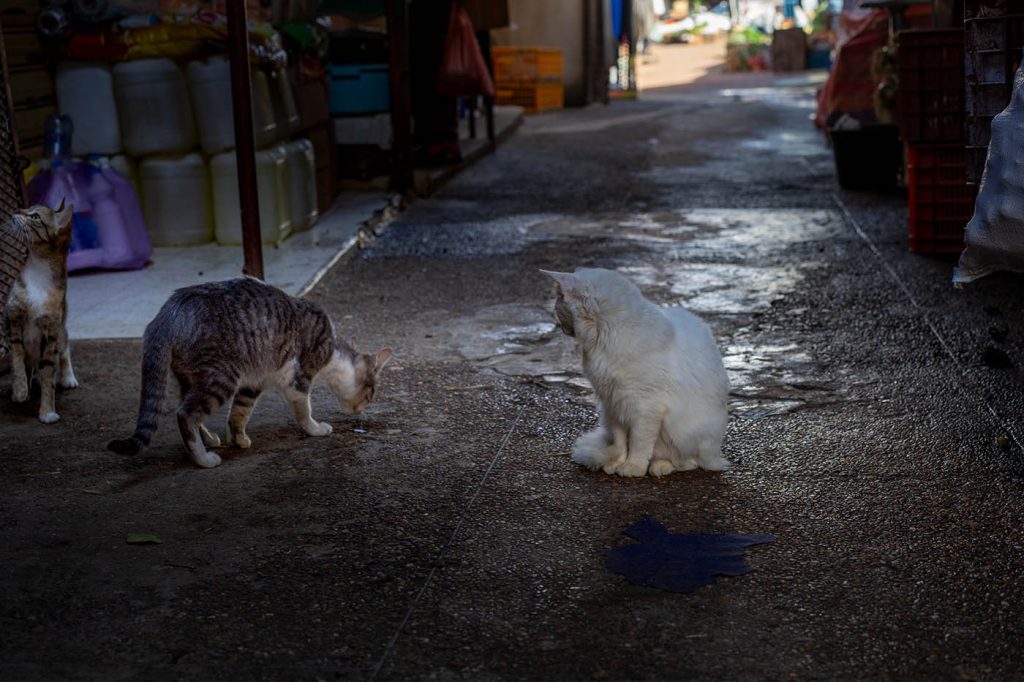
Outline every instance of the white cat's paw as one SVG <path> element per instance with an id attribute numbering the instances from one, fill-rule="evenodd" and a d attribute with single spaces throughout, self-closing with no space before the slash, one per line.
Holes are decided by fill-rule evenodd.
<path id="1" fill-rule="evenodd" d="M 658 477 L 668 475 L 674 472 L 675 468 L 671 462 L 667 460 L 655 460 L 657 461 L 652 461 L 648 469 L 648 473 L 653 476 Z"/>
<path id="2" fill-rule="evenodd" d="M 235 433 L 229 436 L 229 443 L 235 447 L 242 449 L 247 449 L 251 447 L 251 439 L 244 433 L 239 434 Z"/>
<path id="3" fill-rule="evenodd" d="M 632 460 L 628 459 L 615 469 L 614 473 L 623 477 L 641 477 L 646 475 L 648 470 L 648 463 L 644 461 Z"/>
<path id="4" fill-rule="evenodd" d="M 331 434 L 333 430 L 332 426 L 325 422 L 317 423 L 319 422 L 313 422 L 307 427 L 306 431 L 308 435 L 317 437 Z"/>
<path id="5" fill-rule="evenodd" d="M 22 403 L 28 401 L 29 393 L 27 386 L 14 386 L 12 392 L 12 401 L 16 403 Z"/>
<path id="6" fill-rule="evenodd" d="M 48 412 L 44 413 L 39 413 L 39 421 L 45 424 L 52 424 L 57 422 L 60 418 L 59 414 L 55 412 Z"/>
<path id="7" fill-rule="evenodd" d="M 626 461 L 626 452 L 612 451 L 610 448 L 606 451 L 604 463 L 601 467 L 605 474 L 614 475 L 618 470 Z"/>
<path id="8" fill-rule="evenodd" d="M 61 388 L 66 389 L 74 389 L 78 387 L 79 383 L 73 373 L 61 378 L 59 384 Z"/>

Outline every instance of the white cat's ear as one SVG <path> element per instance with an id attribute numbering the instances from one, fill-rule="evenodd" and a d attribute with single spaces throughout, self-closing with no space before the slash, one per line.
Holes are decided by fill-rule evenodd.
<path id="1" fill-rule="evenodd" d="M 549 271 L 541 269 L 540 272 L 552 278 L 557 282 L 564 293 L 567 293 L 571 291 L 578 285 L 578 281 L 573 274 Z"/>

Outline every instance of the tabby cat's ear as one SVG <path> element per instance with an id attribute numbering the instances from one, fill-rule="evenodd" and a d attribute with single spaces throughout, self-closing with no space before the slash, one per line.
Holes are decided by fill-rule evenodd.
<path id="1" fill-rule="evenodd" d="M 66 207 L 63 198 L 60 205 L 56 210 L 54 215 L 54 219 L 57 227 L 60 229 L 70 228 L 73 212 L 73 204 L 68 204 Z"/>
<path id="2" fill-rule="evenodd" d="M 377 353 L 374 359 L 374 368 L 379 371 L 392 357 L 393 353 L 392 349 L 389 347 L 385 347 Z"/>
<path id="3" fill-rule="evenodd" d="M 550 277 L 556 281 L 564 294 L 567 294 L 577 286 L 578 282 L 573 274 L 550 271 L 541 269 L 540 272 Z"/>

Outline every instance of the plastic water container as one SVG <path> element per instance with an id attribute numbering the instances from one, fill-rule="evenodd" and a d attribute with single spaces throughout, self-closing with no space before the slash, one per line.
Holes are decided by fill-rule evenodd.
<path id="1" fill-rule="evenodd" d="M 204 153 L 211 155 L 233 148 L 235 144 L 233 120 L 232 96 L 229 61 L 222 57 L 213 57 L 208 59 L 190 62 L 186 70 L 192 104 L 200 139 L 200 144 Z"/>
<path id="2" fill-rule="evenodd" d="M 288 198 L 292 226 L 295 231 L 310 229 L 318 217 L 315 160 L 313 146 L 309 140 L 303 138 L 287 144 L 283 146 L 286 157 L 288 181 Z"/>
<path id="3" fill-rule="evenodd" d="M 222 56 L 190 62 L 186 70 L 189 90 L 202 150 L 207 156 L 235 148 L 235 141 L 230 68 L 228 60 Z M 273 90 L 278 87 L 276 83 L 272 86 L 266 74 L 255 68 L 251 73 L 251 90 L 255 145 L 260 148 L 273 145 L 280 134 L 288 135 L 292 121 L 282 113 L 282 120 L 287 124 L 283 129 L 278 127 L 277 106 Z M 296 110 L 294 123 L 298 126 L 298 115 Z M 295 110 L 293 98 L 291 108 Z"/>
<path id="4" fill-rule="evenodd" d="M 104 64 L 63 61 L 56 69 L 56 91 L 59 112 L 71 118 L 75 132 L 71 142 L 71 153 L 77 157 L 92 154 L 118 154 L 123 148 L 117 107 L 114 95 L 114 81 L 110 67 Z"/>
<path id="5" fill-rule="evenodd" d="M 279 134 L 286 135 L 287 133 L 279 133 L 276 121 L 270 84 L 268 76 L 259 68 L 251 70 L 251 88 L 254 134 L 254 140 L 257 148 L 264 148 L 274 144 L 278 138 Z"/>
<path id="6" fill-rule="evenodd" d="M 214 225 L 212 220 L 209 175 L 206 165 L 199 154 L 194 153 L 181 156 L 150 157 L 140 161 L 139 176 L 142 189 L 144 214 L 151 241 L 156 246 L 177 246 L 196 245 L 211 242 L 214 237 Z"/>
<path id="7" fill-rule="evenodd" d="M 109 157 L 108 162 L 110 167 L 124 179 L 130 183 L 137 197 L 141 197 L 141 189 L 138 179 L 138 169 L 135 160 L 122 154 Z"/>
<path id="8" fill-rule="evenodd" d="M 124 148 L 129 155 L 139 157 L 151 154 L 185 152 L 197 146 L 197 137 L 184 74 L 170 59 L 160 58 L 117 63 L 113 68 L 114 86 Z"/>
<path id="9" fill-rule="evenodd" d="M 261 242 L 274 245 L 286 238 L 292 229 L 291 215 L 288 203 L 288 186 L 286 154 L 282 148 L 277 147 L 256 152 L 255 159 L 259 205 Z M 217 241 L 222 244 L 237 245 L 242 243 L 242 229 L 235 152 L 226 152 L 213 157 L 210 162 Z"/>
<path id="10" fill-rule="evenodd" d="M 298 131 L 300 127 L 300 117 L 295 100 L 287 70 L 281 69 L 271 72 L 268 76 L 270 83 L 275 120 L 278 136 L 283 139 L 289 135 Z"/>

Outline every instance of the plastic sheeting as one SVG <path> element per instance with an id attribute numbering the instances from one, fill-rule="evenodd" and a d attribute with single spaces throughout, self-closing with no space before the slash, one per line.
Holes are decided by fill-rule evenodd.
<path id="1" fill-rule="evenodd" d="M 1024 73 L 1020 67 L 1014 77 L 1013 93 L 1009 105 L 992 119 L 990 144 L 973 217 L 966 227 L 965 238 L 966 247 L 954 272 L 953 281 L 957 285 L 970 282 L 997 271 L 1024 272 L 1024 174 L 1021 167 L 1020 150 L 1024 148 L 1024 93 L 1021 89 Z"/>

